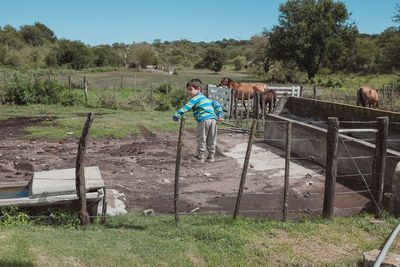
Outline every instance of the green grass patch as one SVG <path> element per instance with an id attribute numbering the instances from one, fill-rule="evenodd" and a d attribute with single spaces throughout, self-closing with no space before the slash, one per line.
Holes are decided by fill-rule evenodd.
<path id="1" fill-rule="evenodd" d="M 32 105 L 28 106 L 1 106 L 0 113 L 3 114 L 1 119 L 5 119 L 17 116 L 28 117 L 39 117 L 44 116 L 50 118 L 35 126 L 29 126 L 24 128 L 28 133 L 24 138 L 62 139 L 71 136 L 80 137 L 89 112 L 93 112 L 94 118 L 90 132 L 90 137 L 95 138 L 110 137 L 121 138 L 130 135 L 140 133 L 138 125 L 142 125 L 149 131 L 165 130 L 172 131 L 178 131 L 179 127 L 179 123 L 172 120 L 172 116 L 176 110 L 171 110 L 166 112 L 152 111 L 130 111 L 114 110 L 99 108 L 88 108 L 83 106 L 71 107 L 63 107 L 56 105 L 45 106 L 41 105 Z M 187 112 L 186 118 L 185 129 L 192 129 L 196 127 L 196 123 L 191 112 Z M 66 134 L 72 132 L 72 135 Z"/>
<path id="2" fill-rule="evenodd" d="M 390 216 L 377 223 L 371 215 L 364 214 L 347 218 L 335 218 L 331 221 L 316 218 L 297 221 L 280 222 L 261 219 L 243 218 L 233 221 L 230 216 L 181 216 L 180 224 L 176 225 L 173 216 L 144 216 L 137 214 L 128 214 L 123 216 L 109 217 L 105 225 L 93 224 L 88 227 L 76 229 L 50 225 L 0 226 L 0 238 L 2 245 L 0 249 L 0 263 L 19 264 L 18 266 L 69 266 L 73 265 L 98 266 L 202 266 L 206 265 L 217 266 L 269 266 L 273 265 L 328 266 L 338 265 L 355 266 L 361 262 L 363 252 L 380 247 L 400 220 Z M 393 244 L 390 251 L 395 252 L 400 250 L 400 240 L 396 239 Z"/>

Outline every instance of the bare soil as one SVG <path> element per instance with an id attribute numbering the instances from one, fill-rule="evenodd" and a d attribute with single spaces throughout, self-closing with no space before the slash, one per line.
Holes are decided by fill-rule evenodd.
<path id="1" fill-rule="evenodd" d="M 128 212 L 137 212 L 152 208 L 156 214 L 174 214 L 174 185 L 176 166 L 176 156 L 178 136 L 176 132 L 163 131 L 151 132 L 142 125 L 138 125 L 142 133 L 120 139 L 108 138 L 94 139 L 90 137 L 87 146 L 85 162 L 86 166 L 99 166 L 107 188 L 116 190 L 125 195 L 122 199 Z M 183 155 L 179 178 L 179 212 L 184 213 L 197 213 L 201 214 L 216 213 L 232 213 L 235 206 L 248 139 L 247 134 L 219 131 L 216 163 L 196 163 L 191 160 L 196 148 L 195 132 L 187 130 L 184 135 Z M 33 176 L 33 172 L 75 167 L 78 139 L 67 136 L 61 140 L 43 140 L 21 139 L 26 134 L 23 128 L 29 125 L 37 125 L 43 120 L 51 120 L 52 118 L 21 117 L 2 121 L 0 128 L 0 186 L 12 184 L 26 184 Z M 264 217 L 278 219 L 282 218 L 284 169 L 284 152 L 265 144 L 254 144 L 243 195 L 240 204 L 241 215 Z M 322 213 L 324 180 L 324 171 L 320 166 L 308 161 L 293 161 L 289 185 L 288 218 L 319 215 Z M 346 216 L 360 211 L 364 205 L 368 203 L 368 196 L 360 194 L 345 194 L 337 196 L 335 214 Z M 362 185 L 352 182 L 338 181 L 336 192 L 345 192 L 362 189 Z"/>

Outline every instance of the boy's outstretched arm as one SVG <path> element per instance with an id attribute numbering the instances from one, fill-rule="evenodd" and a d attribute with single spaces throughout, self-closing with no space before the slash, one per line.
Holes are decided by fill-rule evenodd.
<path id="1" fill-rule="evenodd" d="M 197 102 L 192 99 L 187 103 L 173 115 L 173 119 L 174 121 L 178 121 L 184 114 L 184 113 L 192 108 L 196 103 Z"/>
<path id="2" fill-rule="evenodd" d="M 224 121 L 223 115 L 223 111 L 221 105 L 217 102 L 213 100 L 212 101 L 212 105 L 214 109 L 216 112 L 218 119 L 218 121 L 222 122 L 223 121 Z"/>

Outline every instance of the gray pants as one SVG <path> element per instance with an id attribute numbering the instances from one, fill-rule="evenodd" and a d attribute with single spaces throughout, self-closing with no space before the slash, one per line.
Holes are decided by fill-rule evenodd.
<path id="1" fill-rule="evenodd" d="M 208 157 L 211 157 L 215 155 L 216 144 L 217 130 L 217 121 L 214 119 L 208 119 L 197 123 L 197 131 L 196 132 L 198 145 L 197 148 L 197 156 L 202 157 L 204 157 L 205 150 L 207 147 L 208 154 L 209 152 Z"/>

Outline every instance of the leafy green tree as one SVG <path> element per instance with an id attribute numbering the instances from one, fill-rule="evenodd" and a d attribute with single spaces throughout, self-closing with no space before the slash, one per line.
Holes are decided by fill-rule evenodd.
<path id="1" fill-rule="evenodd" d="M 1 44 L 0 46 L 0 65 L 4 64 L 6 61 L 6 50 Z"/>
<path id="2" fill-rule="evenodd" d="M 250 39 L 251 51 L 251 56 L 253 63 L 257 66 L 262 66 L 262 67 L 265 73 L 269 72 L 270 66 L 272 65 L 272 61 L 270 56 L 269 53 L 269 37 L 265 34 L 264 34 L 260 36 L 256 35 L 254 36 Z"/>
<path id="3" fill-rule="evenodd" d="M 354 25 L 348 23 L 349 15 L 344 3 L 331 0 L 289 0 L 285 3 L 280 5 L 279 25 L 274 26 L 272 30 L 269 34 L 270 40 L 270 54 L 273 59 L 282 60 L 285 62 L 295 62 L 300 69 L 306 71 L 309 79 L 313 78 L 321 67 L 321 63 L 324 57 L 327 57 L 329 50 L 328 44 L 335 44 L 335 53 L 340 53 L 344 48 L 340 42 L 350 45 L 355 35 L 350 33 L 356 31 Z"/>
<path id="4" fill-rule="evenodd" d="M 219 48 L 210 48 L 206 50 L 206 53 L 202 61 L 202 66 L 203 66 L 215 72 L 215 73 L 219 72 L 222 68 L 226 60 L 226 56 L 223 50 Z"/>
<path id="5" fill-rule="evenodd" d="M 130 46 L 130 50 L 128 54 L 128 63 L 129 63 L 134 66 L 138 66 L 138 65 L 144 68 L 148 65 L 157 65 L 158 61 L 158 57 L 155 51 L 152 46 L 146 43 L 142 43 L 138 44 L 133 44 Z"/>
<path id="6" fill-rule="evenodd" d="M 232 60 L 233 65 L 235 66 L 235 70 L 238 71 L 240 71 L 246 63 L 246 57 L 244 56 L 238 56 L 233 59 Z"/>
<path id="7" fill-rule="evenodd" d="M 70 66 L 74 69 L 79 70 L 83 68 L 88 67 L 91 65 L 93 58 L 92 50 L 83 43 L 79 41 L 72 41 L 63 39 L 59 41 L 59 46 L 57 50 L 57 61 L 59 65 L 66 65 Z"/>
<path id="8" fill-rule="evenodd" d="M 24 45 L 24 40 L 22 37 L 21 33 L 16 30 L 15 28 L 10 25 L 5 25 L 2 31 L 0 31 L 0 43 L 10 48 L 15 48 L 19 49 L 23 47 Z"/>
<path id="9" fill-rule="evenodd" d="M 376 43 L 373 39 L 366 37 L 358 37 L 355 42 L 355 46 L 347 50 L 344 61 L 344 68 L 351 72 L 356 72 L 369 73 L 376 70 L 377 66 L 377 60 L 380 54 L 380 50 Z"/>
<path id="10" fill-rule="evenodd" d="M 92 48 L 92 49 L 94 57 L 94 64 L 97 66 L 119 66 L 123 64 L 123 60 L 121 56 L 117 51 L 113 49 L 108 45 L 102 45 Z"/>
<path id="11" fill-rule="evenodd" d="M 52 31 L 44 25 L 38 22 L 37 22 L 33 25 L 26 25 L 22 26 L 20 32 L 24 40 L 29 44 L 33 46 L 39 46 L 43 45 L 46 41 L 53 43 L 55 42 L 56 38 L 53 31 Z"/>

